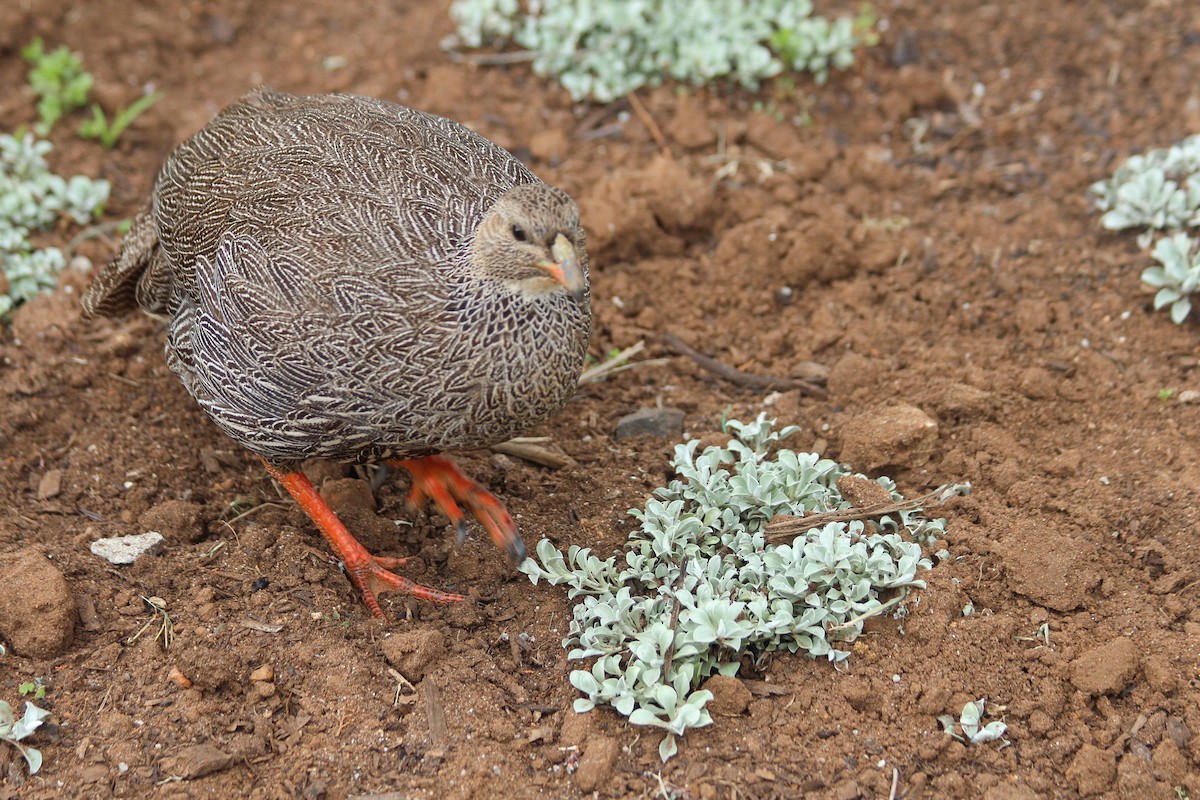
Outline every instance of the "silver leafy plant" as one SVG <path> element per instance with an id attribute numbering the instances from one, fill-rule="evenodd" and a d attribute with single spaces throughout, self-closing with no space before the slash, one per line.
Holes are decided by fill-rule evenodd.
<path id="1" fill-rule="evenodd" d="M 589 97 L 604 104 L 638 88 L 659 85 L 666 76 L 698 85 L 729 75 L 747 88 L 757 88 L 759 81 L 788 70 L 813 72 L 818 83 L 824 83 L 830 68 L 844 69 L 854 62 L 854 50 L 866 37 L 848 16 L 832 20 L 814 16 L 811 0 L 761 0 L 749 4 L 739 0 L 630 0 L 626 2 L 582 3 L 572 0 L 530 0 L 523 6 L 519 0 L 455 0 L 449 10 L 457 26 L 457 37 L 446 44 L 473 47 L 512 41 L 527 51 L 536 74 L 555 77 L 576 101 Z"/>
<path id="2" fill-rule="evenodd" d="M 1189 295 L 1197 291 L 1200 275 L 1200 257 L 1194 253 L 1200 245 L 1186 233 L 1186 229 L 1200 226 L 1200 134 L 1167 148 L 1157 149 L 1130 157 L 1106 180 L 1093 183 L 1089 190 L 1094 206 L 1103 213 L 1101 224 L 1109 230 L 1143 229 L 1137 240 L 1138 246 L 1146 250 L 1159 237 L 1150 254 L 1159 263 L 1142 272 L 1142 281 L 1158 290 L 1154 302 L 1156 310 L 1169 306 L 1171 318 L 1176 324 L 1182 323 L 1192 310 Z"/>
<path id="3" fill-rule="evenodd" d="M 921 550 L 945 530 L 945 520 L 925 520 L 916 509 L 885 516 L 868 528 L 862 521 L 830 522 L 783 544 L 768 544 L 764 528 L 775 515 L 802 515 L 849 508 L 835 484 L 848 471 L 831 460 L 778 447 L 778 442 L 799 430 L 792 426 L 773 432 L 773 422 L 760 415 L 754 423 L 727 422 L 733 436 L 725 447 L 712 446 L 698 452 L 698 440 L 676 446 L 672 462 L 677 478 L 630 514 L 639 522 L 621 554 L 601 560 L 587 548 L 572 546 L 564 553 L 544 539 L 521 568 L 534 581 L 567 586 L 570 599 L 579 598 L 564 644 L 573 660 L 593 659 L 590 668 L 571 671 L 570 682 L 584 695 L 573 703 L 577 713 L 607 704 L 635 724 L 657 727 L 667 732 L 658 749 L 664 762 L 677 752 L 676 736 L 713 722 L 705 707 L 713 695 L 699 686 L 712 674 L 735 675 L 745 659 L 761 665 L 769 653 L 782 650 L 840 663 L 851 655 L 847 647 L 862 631 L 864 619 L 895 609 L 896 617 L 906 613 L 901 603 L 911 590 L 926 586 L 916 575 L 932 566 Z M 883 476 L 876 481 L 899 500 L 893 481 Z M 966 493 L 968 486 L 954 486 L 949 493 Z"/>
<path id="4" fill-rule="evenodd" d="M 39 750 L 21 742 L 35 731 L 50 714 L 47 710 L 42 709 L 27 701 L 24 714 L 20 720 L 16 719 L 12 708 L 6 701 L 0 700 L 0 741 L 9 743 L 17 749 L 26 760 L 31 774 L 35 774 L 40 770 L 42 763 L 42 756 Z"/>
<path id="5" fill-rule="evenodd" d="M 985 725 L 981 724 L 987 706 L 986 699 L 980 698 L 979 700 L 968 702 L 963 708 L 957 721 L 951 714 L 939 716 L 938 720 L 947 734 L 956 739 L 974 745 L 1001 740 L 1007 729 L 1007 724 L 999 720 L 990 722 Z"/>
<path id="6" fill-rule="evenodd" d="M 76 176 L 66 179 L 50 171 L 44 156 L 53 148 L 49 142 L 37 140 L 29 133 L 20 138 L 0 133 L 0 267 L 8 284 L 7 293 L 0 294 L 0 318 L 41 291 L 53 289 L 68 259 L 58 247 L 36 248 L 30 239 L 34 232 L 47 229 L 62 217 L 85 225 L 101 214 L 108 199 L 110 187 L 108 181 Z"/>

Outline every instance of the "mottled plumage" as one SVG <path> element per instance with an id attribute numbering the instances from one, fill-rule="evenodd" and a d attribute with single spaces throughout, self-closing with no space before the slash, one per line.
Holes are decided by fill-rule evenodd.
<path id="1" fill-rule="evenodd" d="M 297 467 L 304 458 L 366 462 L 389 460 L 413 473 L 413 501 L 431 498 L 461 527 L 463 503 L 515 562 L 526 552 L 502 503 L 435 453 L 493 445 L 540 423 L 563 406 L 576 387 L 590 332 L 586 249 L 576 206 L 564 192 L 543 183 L 510 154 L 455 122 L 382 101 L 346 95 L 298 97 L 260 88 L 229 107 L 166 159 L 147 205 L 137 214 L 116 260 L 100 273 L 83 298 L 86 315 L 113 315 L 138 306 L 168 317 L 167 363 L 206 412 L 230 437 L 259 455 L 331 542 L 373 613 L 384 616 L 374 592 L 391 587 L 439 602 L 462 597 L 422 587 L 387 570 L 401 562 L 369 555 L 338 520 Z"/>
<path id="2" fill-rule="evenodd" d="M 214 421 L 237 442 L 275 462 L 315 458 L 369 461 L 490 445 L 518 434 L 558 411 L 574 390 L 590 332 L 590 306 L 566 292 L 526 294 L 504 280 L 503 263 L 488 264 L 504 253 L 471 253 L 475 231 L 491 206 L 515 186 L 524 229 L 568 233 L 586 275 L 586 252 L 575 206 L 565 194 L 542 183 L 510 154 L 457 123 L 379 100 L 343 95 L 300 97 L 260 89 L 231 106 L 172 154 L 162 169 L 149 204 L 136 218 L 118 259 L 96 279 L 83 300 L 88 314 L 114 314 L 136 304 L 169 316 L 167 363 Z"/>

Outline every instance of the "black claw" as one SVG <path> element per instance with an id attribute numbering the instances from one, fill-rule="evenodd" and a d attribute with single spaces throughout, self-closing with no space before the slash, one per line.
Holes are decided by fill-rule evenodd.
<path id="1" fill-rule="evenodd" d="M 518 537 L 508 543 L 507 554 L 514 565 L 518 566 L 526 559 L 527 555 L 526 546 L 522 539 Z"/>

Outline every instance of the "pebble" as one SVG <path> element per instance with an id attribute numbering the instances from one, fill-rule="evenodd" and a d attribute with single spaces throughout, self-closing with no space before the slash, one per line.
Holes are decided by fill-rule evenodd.
<path id="1" fill-rule="evenodd" d="M 16 654 L 34 658 L 51 659 L 65 651 L 72 641 L 77 614 L 75 601 L 66 578 L 56 565 L 40 552 L 31 548 L 0 556 L 0 604 L 0 636 L 10 644 Z"/>
<path id="2" fill-rule="evenodd" d="M 1125 637 L 1120 637 L 1102 646 L 1088 650 L 1073 660 L 1071 667 L 1071 681 L 1080 690 L 1091 696 L 1117 694 L 1130 684 L 1138 672 L 1139 666 L 1137 647 L 1131 640 Z"/>
<path id="3" fill-rule="evenodd" d="M 37 500 L 44 500 L 52 498 L 60 494 L 63 471 L 60 469 L 50 469 L 40 479 L 36 494 Z"/>
<path id="4" fill-rule="evenodd" d="M 445 639 L 441 631 L 431 628 L 396 633 L 382 640 L 381 646 L 385 659 L 407 679 L 414 683 L 419 682 L 425 675 L 427 671 L 441 659 L 445 652 Z"/>
<path id="5" fill-rule="evenodd" d="M 643 408 L 622 417 L 617 423 L 614 435 L 616 441 L 642 435 L 650 435 L 660 437 L 677 437 L 683 432 L 684 411 L 677 408 Z"/>
<path id="6" fill-rule="evenodd" d="M 871 472 L 886 467 L 915 468 L 922 466 L 929 460 L 938 436 L 938 423 L 917 407 L 902 404 L 870 411 L 851 418 L 843 427 L 840 460 L 851 465 L 855 470 Z"/>
<path id="7" fill-rule="evenodd" d="M 109 562 L 116 565 L 133 564 L 141 555 L 156 555 L 161 551 L 164 539 L 161 533 L 154 531 L 148 531 L 142 534 L 119 537 L 101 538 L 92 543 L 90 547 L 92 553 L 103 558 Z"/>

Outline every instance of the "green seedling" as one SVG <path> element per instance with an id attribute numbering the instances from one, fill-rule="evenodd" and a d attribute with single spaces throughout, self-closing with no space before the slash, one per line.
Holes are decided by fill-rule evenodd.
<path id="1" fill-rule="evenodd" d="M 1165 403 L 1171 400 L 1174 395 L 1176 390 L 1173 388 L 1160 388 L 1156 395 L 1159 402 Z"/>
<path id="2" fill-rule="evenodd" d="M 42 709 L 27 701 L 25 705 L 25 711 L 21 719 L 17 720 L 11 707 L 6 701 L 0 700 L 0 741 L 7 742 L 16 748 L 26 760 L 31 774 L 35 774 L 40 770 L 43 760 L 40 751 L 21 742 L 35 731 L 50 714 L 47 710 Z"/>
<path id="3" fill-rule="evenodd" d="M 986 699 L 980 698 L 979 700 L 967 703 L 963 708 L 957 721 L 950 714 L 939 716 L 938 720 L 947 734 L 956 739 L 971 744 L 982 744 L 1001 739 L 1007 729 L 1007 725 L 1001 721 L 994 721 L 984 725 L 980 724 L 986 708 Z"/>
<path id="4" fill-rule="evenodd" d="M 38 136 L 46 136 L 61 117 L 73 110 L 84 106 L 93 84 L 93 77 L 85 71 L 79 58 L 65 46 L 61 46 L 50 52 L 45 51 L 43 40 L 38 37 L 21 51 L 21 56 L 33 66 L 29 76 L 29 83 L 39 98 L 37 106 L 40 121 L 33 127 Z"/>
<path id="5" fill-rule="evenodd" d="M 23 696 L 33 695 L 33 699 L 38 700 L 44 699 L 48 690 L 47 680 L 42 677 L 36 677 L 34 680 L 23 683 L 18 686 L 19 693 Z"/>
<path id="6" fill-rule="evenodd" d="M 91 107 L 93 118 L 82 123 L 79 129 L 79 135 L 84 138 L 98 140 L 105 149 L 112 149 L 125 129 L 140 115 L 164 97 L 159 91 L 139 98 L 129 106 L 117 112 L 110 123 L 100 105 L 94 102 Z"/>
<path id="7" fill-rule="evenodd" d="M 850 644 L 861 634 L 865 619 L 889 613 L 902 617 L 907 594 L 926 585 L 917 574 L 932 567 L 915 538 L 932 545 L 944 530 L 945 520 L 925 520 L 915 508 L 869 521 L 827 522 L 776 545 L 768 539 L 766 525 L 777 515 L 799 516 L 851 508 L 835 486 L 848 470 L 816 454 L 775 448 L 797 428 L 774 431 L 763 415 L 753 423 L 723 422 L 732 437 L 726 446 L 700 449 L 698 440 L 676 446 L 672 466 L 678 477 L 631 514 L 638 523 L 620 554 L 601 560 L 587 548 L 569 547 L 565 553 L 544 539 L 521 568 L 534 581 L 566 586 L 569 598 L 579 598 L 564 644 L 571 660 L 591 660 L 590 668 L 571 671 L 570 682 L 583 694 L 573 705 L 579 714 L 607 704 L 636 724 L 660 728 L 666 733 L 658 751 L 664 762 L 678 751 L 676 739 L 688 729 L 712 724 L 706 705 L 712 696 L 700 686 L 711 674 L 735 675 L 743 663 L 761 663 L 773 652 L 783 650 L 840 664 L 850 656 Z M 898 500 L 894 483 L 886 477 L 876 481 Z M 967 486 L 948 488 L 948 494 L 965 493 Z"/>

